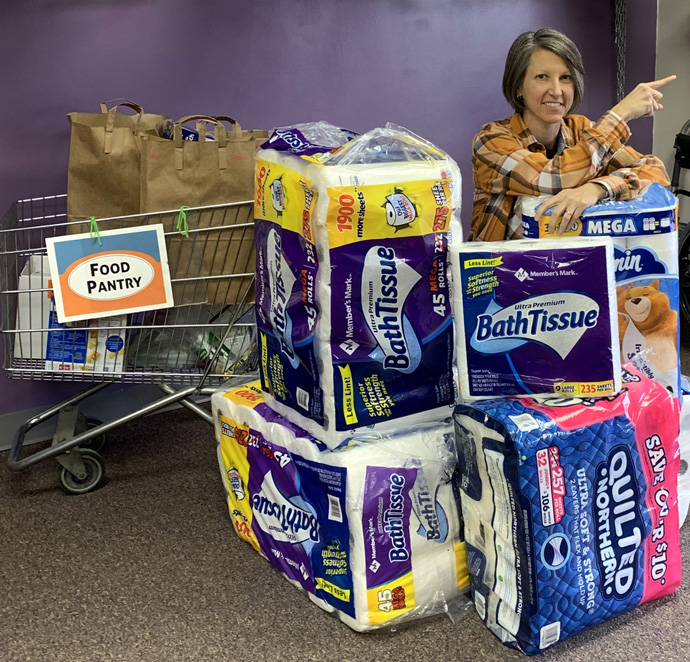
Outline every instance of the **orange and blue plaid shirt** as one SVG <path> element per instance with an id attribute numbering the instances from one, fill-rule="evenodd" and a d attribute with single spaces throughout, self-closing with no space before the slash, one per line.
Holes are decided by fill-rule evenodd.
<path id="1" fill-rule="evenodd" d="M 554 195 L 563 189 L 574 188 L 589 182 L 597 182 L 608 191 L 607 199 L 626 200 L 633 198 L 651 182 L 657 182 L 664 186 L 669 186 L 668 174 L 661 160 L 653 156 L 645 156 L 625 145 L 630 136 L 629 126 L 613 112 L 609 111 L 596 123 L 581 115 L 572 115 L 562 120 L 555 156 L 548 159 L 545 147 L 537 141 L 519 113 L 500 121 L 487 124 L 476 135 L 473 144 L 473 172 L 475 191 L 469 241 L 492 241 L 522 238 L 522 223 L 513 212 L 517 196 Z"/>

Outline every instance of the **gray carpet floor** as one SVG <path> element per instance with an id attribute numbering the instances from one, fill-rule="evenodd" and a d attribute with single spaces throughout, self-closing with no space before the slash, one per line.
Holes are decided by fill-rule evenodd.
<path id="1" fill-rule="evenodd" d="M 398 630 L 358 634 L 310 602 L 235 535 L 227 509 L 216 458 L 212 427 L 185 410 L 140 419 L 111 431 L 105 451 L 107 482 L 102 488 L 82 496 L 65 496 L 56 483 L 57 464 L 51 460 L 37 464 L 15 474 L 6 469 L 7 452 L 0 457 L 0 660 L 68 662 L 111 660 L 156 662 L 217 660 L 298 662 L 446 661 L 469 662 L 522 659 L 522 655 L 504 648 L 484 627 L 474 610 L 467 610 L 454 624 L 445 614 L 418 621 Z M 686 582 L 675 595 L 644 606 L 545 651 L 547 660 L 646 661 L 687 660 L 690 628 L 690 592 Z M 690 560 L 690 523 L 682 531 L 681 540 L 685 567 Z M 681 356 L 686 374 L 690 368 L 690 343 L 685 340 Z"/>

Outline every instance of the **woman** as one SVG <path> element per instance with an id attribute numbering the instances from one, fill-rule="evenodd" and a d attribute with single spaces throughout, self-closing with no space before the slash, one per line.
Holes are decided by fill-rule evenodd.
<path id="1" fill-rule="evenodd" d="M 518 196 L 551 195 L 536 211 L 537 220 L 549 207 L 553 207 L 549 231 L 562 233 L 577 220 L 584 209 L 604 199 L 626 200 L 633 198 L 652 181 L 667 186 L 669 182 L 663 162 L 653 156 L 643 156 L 625 144 L 631 134 L 627 122 L 639 117 L 649 116 L 662 108 L 660 87 L 675 79 L 675 76 L 639 85 L 595 123 L 583 116 L 570 114 L 580 105 L 584 90 L 582 57 L 574 43 L 559 31 L 546 28 L 520 35 L 512 45 L 507 57 L 503 80 L 503 94 L 515 111 L 511 118 L 485 125 L 476 136 L 473 143 L 474 207 L 469 239 L 490 241 L 522 238 L 522 224 L 513 211 Z"/>

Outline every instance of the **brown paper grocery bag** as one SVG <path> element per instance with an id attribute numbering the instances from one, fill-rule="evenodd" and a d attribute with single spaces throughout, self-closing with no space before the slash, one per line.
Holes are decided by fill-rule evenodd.
<path id="1" fill-rule="evenodd" d="M 141 151 L 140 137 L 144 135 L 161 136 L 171 121 L 169 116 L 145 113 L 139 105 L 126 100 L 114 100 L 101 103 L 101 113 L 68 113 L 71 131 L 68 171 L 67 212 L 69 221 L 137 214 L 140 210 Z M 86 224 L 68 225 L 68 232 L 75 233 L 89 231 Z M 135 111 L 132 116 L 118 112 L 119 106 L 125 106 Z"/>
<path id="2" fill-rule="evenodd" d="M 209 117 L 200 115 L 183 117 L 174 125 L 173 140 L 165 140 L 152 135 L 142 135 L 142 170 L 140 200 L 142 212 L 221 205 L 225 207 L 192 212 L 188 218 L 190 238 L 174 238 L 182 244 L 179 253 L 181 258 L 193 264 L 201 263 L 199 277 L 207 278 L 208 303 L 236 303 L 242 301 L 252 277 L 231 278 L 232 275 L 254 274 L 253 218 L 246 218 L 248 206 L 225 208 L 228 203 L 253 201 L 254 173 L 253 153 L 269 137 L 266 131 L 243 131 L 235 120 L 226 116 Z M 182 140 L 182 124 L 195 120 L 199 131 L 199 141 Z M 213 140 L 206 140 L 206 124 L 213 128 Z M 230 123 L 231 130 L 227 131 L 222 121 Z M 253 290 L 245 300 L 253 301 Z"/>

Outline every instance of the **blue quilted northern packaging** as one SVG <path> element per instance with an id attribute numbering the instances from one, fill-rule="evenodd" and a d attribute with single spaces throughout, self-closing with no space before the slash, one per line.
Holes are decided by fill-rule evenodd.
<path id="1" fill-rule="evenodd" d="M 627 364 L 623 372 L 623 389 L 619 395 L 600 399 L 557 398 L 528 399 L 506 398 L 459 405 L 455 413 L 468 568 L 477 612 L 492 632 L 506 645 L 533 655 L 565 638 L 674 591 L 681 583 L 677 494 L 679 403 L 664 387 Z"/>

